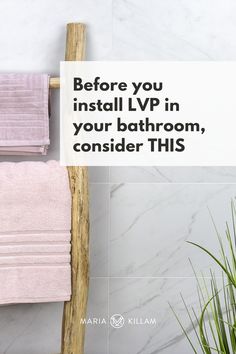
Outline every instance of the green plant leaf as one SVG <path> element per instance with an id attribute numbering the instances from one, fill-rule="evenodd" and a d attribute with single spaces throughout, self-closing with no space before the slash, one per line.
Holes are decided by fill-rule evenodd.
<path id="1" fill-rule="evenodd" d="M 234 279 L 230 273 L 224 265 L 209 251 L 207 249 L 200 245 L 191 241 L 187 241 L 187 243 L 191 244 L 199 248 L 205 252 L 221 267 L 228 277 L 236 289 L 236 283 Z"/>

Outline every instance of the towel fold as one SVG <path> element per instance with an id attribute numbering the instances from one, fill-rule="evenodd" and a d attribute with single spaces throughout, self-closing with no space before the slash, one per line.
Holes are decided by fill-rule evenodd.
<path id="1" fill-rule="evenodd" d="M 0 304 L 42 302 L 69 301 L 71 293 L 71 273 L 70 260 L 71 196 L 68 175 L 66 168 L 62 167 L 55 161 L 46 162 L 24 162 L 16 163 L 4 162 L 0 163 L 0 285 Z"/>
<path id="2" fill-rule="evenodd" d="M 49 76 L 46 74 L 0 74 L 0 155 L 46 155 L 49 143 L 49 107 L 48 103 L 49 99 Z"/>

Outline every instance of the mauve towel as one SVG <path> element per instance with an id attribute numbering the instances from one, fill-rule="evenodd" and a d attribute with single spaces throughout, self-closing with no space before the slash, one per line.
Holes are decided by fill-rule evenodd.
<path id="1" fill-rule="evenodd" d="M 4 162 L 0 163 L 0 285 L 0 304 L 46 302 L 66 301 L 70 300 L 71 289 L 70 244 L 71 236 L 70 232 L 71 226 L 71 195 L 67 170 L 56 161 L 46 162 L 24 162 L 16 163 Z"/>
<path id="2" fill-rule="evenodd" d="M 46 155 L 48 146 L 50 142 L 49 137 L 49 76 L 46 74 L 0 74 L 0 155 Z"/>

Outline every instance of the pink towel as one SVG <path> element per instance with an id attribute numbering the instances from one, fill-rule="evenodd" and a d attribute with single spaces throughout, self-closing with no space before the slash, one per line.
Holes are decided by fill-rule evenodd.
<path id="1" fill-rule="evenodd" d="M 71 211 L 71 196 L 68 175 L 66 168 L 62 167 L 55 161 L 46 162 L 28 162 L 14 163 L 4 162 L 0 163 L 0 285 L 0 304 L 42 302 L 66 301 L 70 300 L 71 289 L 70 245 Z"/>
<path id="2" fill-rule="evenodd" d="M 0 155 L 46 155 L 49 142 L 49 109 L 48 105 L 49 97 L 49 76 L 46 74 L 0 74 Z"/>

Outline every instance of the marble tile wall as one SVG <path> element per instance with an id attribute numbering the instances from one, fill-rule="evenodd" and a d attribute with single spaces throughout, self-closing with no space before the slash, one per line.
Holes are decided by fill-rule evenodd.
<path id="1" fill-rule="evenodd" d="M 190 324 L 180 297 L 181 292 L 188 304 L 198 307 L 196 283 L 188 258 L 192 260 L 194 267 L 207 276 L 210 267 L 219 274 L 213 263 L 200 251 L 185 242 L 189 240 L 202 243 L 217 253 L 218 247 L 215 231 L 209 214 L 210 210 L 220 232 L 224 233 L 225 223 L 230 217 L 230 201 L 236 197 L 236 168 L 168 167 L 131 167 L 90 168 L 91 248 L 91 273 L 88 318 L 105 318 L 107 323 L 100 325 L 87 325 L 85 354 L 190 354 L 191 350 L 169 306 L 168 301 L 179 314 L 192 335 Z M 232 0 L 86 0 L 50 0 L 0 1 L 0 39 L 1 51 L 0 60 L 2 72 L 17 71 L 45 71 L 57 75 L 59 71 L 59 60 L 64 56 L 64 23 L 74 21 L 82 21 L 88 24 L 88 60 L 236 60 L 236 3 Z M 0 308 L 0 354 L 39 354 L 59 353 L 62 304 L 10 305 Z M 58 95 L 55 91 L 52 98 L 51 138 L 52 143 L 48 159 L 58 158 L 59 134 Z M 119 313 L 127 321 L 121 329 L 115 329 L 108 324 L 110 316 Z M 156 318 L 156 325 L 128 324 L 127 318 Z"/>

